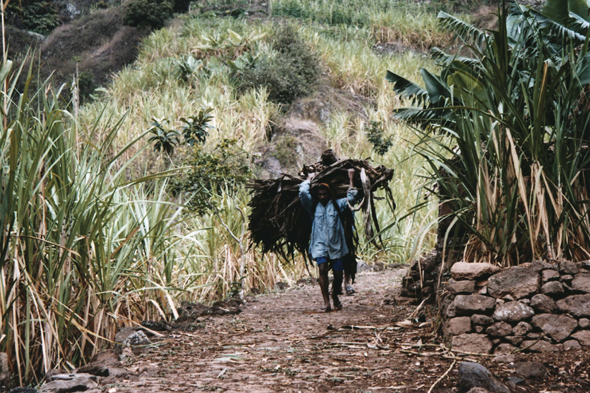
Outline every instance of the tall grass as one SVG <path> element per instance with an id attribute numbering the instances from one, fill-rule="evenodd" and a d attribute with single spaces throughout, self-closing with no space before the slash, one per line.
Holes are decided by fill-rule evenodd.
<path id="1" fill-rule="evenodd" d="M 428 89 L 423 91 L 424 107 L 399 110 L 396 116 L 407 122 L 422 125 L 417 130 L 421 140 L 415 147 L 429 161 L 431 168 L 431 181 L 437 183 L 439 196 L 451 212 L 446 237 L 460 239 L 461 258 L 467 261 L 484 261 L 509 266 L 537 259 L 556 259 L 585 260 L 589 258 L 590 230 L 587 205 L 588 191 L 586 173 L 590 164 L 587 129 L 590 122 L 590 111 L 588 105 L 588 50 L 587 41 L 588 27 L 586 22 L 578 33 L 557 22 L 548 23 L 548 16 L 542 16 L 507 0 L 500 5 L 498 30 L 488 34 L 448 14 L 440 14 L 441 23 L 456 32 L 470 48 L 474 58 L 460 58 L 440 52 L 436 54 L 442 68 L 441 77 L 424 74 Z M 414 86 L 400 83 L 399 91 L 408 93 Z M 448 138 L 457 149 L 449 148 Z M 567 4 L 560 4 L 567 13 Z"/>
<path id="2" fill-rule="evenodd" d="M 112 155 L 112 144 L 124 120 L 113 122 L 98 145 L 79 136 L 77 122 L 63 106 L 62 91 L 54 91 L 45 83 L 36 91 L 29 91 L 30 71 L 23 92 L 16 91 L 15 84 L 20 72 L 10 72 L 11 62 L 4 58 L 1 82 L 8 82 L 9 89 L 2 94 L 7 100 L 6 127 L 2 121 L 0 132 L 1 210 L 0 314 L 1 346 L 13 364 L 20 383 L 37 379 L 54 367 L 69 368 L 85 361 L 113 339 L 118 326 L 146 319 L 160 318 L 176 311 L 172 295 L 178 290 L 193 290 L 197 286 L 193 281 L 179 283 L 171 273 L 182 268 L 174 246 L 180 241 L 174 233 L 182 208 L 167 201 L 166 185 L 155 176 L 137 181 L 128 181 L 126 173 L 132 160 L 122 163 L 118 159 L 138 141 L 132 141 Z M 92 125 L 86 132 L 91 137 L 100 131 Z M 154 181 L 149 191 L 141 183 L 146 180 Z"/>

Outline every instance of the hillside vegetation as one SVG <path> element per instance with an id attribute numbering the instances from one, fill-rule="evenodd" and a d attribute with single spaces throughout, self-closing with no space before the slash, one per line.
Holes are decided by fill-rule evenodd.
<path id="1" fill-rule="evenodd" d="M 377 249 L 364 238 L 358 252 L 365 261 L 405 262 L 433 245 L 437 206 L 421 192 L 424 160 L 411 151 L 416 135 L 389 116 L 402 104 L 385 78 L 386 69 L 394 69 L 417 82 L 420 68 L 436 70 L 425 52 L 433 46 L 452 46 L 452 37 L 437 27 L 435 4 L 373 0 L 359 4 L 353 1 L 272 1 L 266 4 L 210 0 L 197 3 L 194 11 L 170 21 L 168 26 L 144 38 L 136 61 L 113 77 L 112 83 L 94 92 L 94 101 L 82 107 L 80 113 L 61 97 L 71 96 L 66 86 L 61 93 L 28 74 L 28 80 L 37 82 L 40 90 L 16 92 L 10 60 L 4 59 L 1 77 L 7 80 L 6 117 L 2 125 L 2 187 L 13 191 L 2 194 L 2 255 L 4 274 L 1 279 L 3 337 L 0 342 L 18 372 L 20 383 L 37 380 L 52 367 L 72 368 L 111 342 L 118 327 L 150 319 L 174 319 L 183 301 L 210 301 L 247 291 L 272 291 L 279 280 L 292 283 L 308 273 L 299 255 L 291 265 L 251 248 L 246 231 L 249 195 L 245 185 L 247 178 L 272 174 L 265 164 L 273 160 L 290 172 L 319 157 L 304 153 L 309 145 L 327 146 L 343 157 L 369 158 L 396 170 L 392 187 L 398 207 L 395 216 L 385 208 L 378 212 L 385 248 Z"/>

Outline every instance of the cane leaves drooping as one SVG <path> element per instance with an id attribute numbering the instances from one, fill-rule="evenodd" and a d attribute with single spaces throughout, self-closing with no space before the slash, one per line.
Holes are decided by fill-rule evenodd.
<path id="1" fill-rule="evenodd" d="M 498 30 L 484 32 L 445 13 L 438 14 L 442 25 L 456 33 L 466 46 L 462 53 L 470 53 L 469 57 L 447 54 L 435 48 L 433 55 L 441 70 L 438 76 L 422 71 L 424 88 L 391 72 L 387 76 L 397 93 L 411 100 L 413 106 L 397 110 L 393 116 L 414 127 L 421 138 L 416 148 L 430 163 L 430 184 L 450 214 L 442 218 L 445 238 L 461 237 L 456 258 L 472 261 L 490 261 L 510 265 L 530 261 L 535 258 L 568 258 L 579 260 L 589 258 L 590 224 L 587 205 L 589 186 L 586 173 L 590 166 L 589 142 L 590 104 L 588 93 L 590 55 L 587 49 L 588 7 L 585 1 L 548 1 L 542 13 L 506 0 L 500 5 Z M 447 242 L 445 247 L 456 247 L 457 241 Z"/>

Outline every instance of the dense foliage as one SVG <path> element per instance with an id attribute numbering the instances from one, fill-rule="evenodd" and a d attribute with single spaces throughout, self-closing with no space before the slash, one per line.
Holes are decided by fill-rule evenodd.
<path id="1" fill-rule="evenodd" d="M 318 57 L 304 43 L 292 27 L 286 26 L 276 31 L 272 43 L 272 48 L 275 52 L 274 56 L 267 56 L 260 59 L 242 71 L 239 78 L 241 90 L 259 87 L 265 87 L 269 95 L 269 99 L 274 102 L 287 105 L 299 98 L 311 93 L 319 78 L 321 70 Z"/>
<path id="2" fill-rule="evenodd" d="M 7 113 L 0 125 L 0 179 L 3 192 L 0 196 L 0 271 L 0 312 L 1 351 L 8 354 L 20 383 L 38 379 L 49 369 L 83 363 L 114 338 L 118 322 L 132 318 L 151 319 L 168 309 L 175 312 L 168 288 L 178 287 L 171 276 L 179 257 L 174 229 L 180 222 L 174 217 L 183 210 L 166 201 L 166 184 L 157 180 L 157 175 L 138 180 L 129 180 L 125 174 L 134 159 L 120 160 L 137 141 L 133 141 L 119 150 L 112 150 L 112 144 L 123 122 L 110 124 L 108 131 L 90 128 L 88 140 L 81 138 L 74 117 L 62 106 L 61 91 L 55 91 L 47 84 L 31 90 L 32 71 L 28 74 L 25 88 L 19 92 L 15 87 L 20 72 L 12 72 L 10 60 L 4 60 L 0 72 L 2 86 L 9 86 L 4 95 L 15 99 L 6 101 Z M 150 200 L 141 184 L 146 180 L 154 180 Z M 101 133 L 103 138 L 97 144 L 94 139 Z"/>
<path id="3" fill-rule="evenodd" d="M 214 149 L 209 152 L 200 146 L 196 146 L 186 163 L 190 168 L 187 174 L 173 181 L 171 187 L 175 194 L 184 196 L 188 208 L 199 214 L 203 214 L 212 209 L 217 209 L 218 207 L 212 195 L 226 192 L 231 195 L 235 194 L 238 186 L 245 184 L 252 176 L 247 153 L 238 146 L 236 139 L 224 139 L 216 145 Z"/>
<path id="4" fill-rule="evenodd" d="M 172 16 L 174 5 L 170 0 L 136 0 L 129 3 L 126 9 L 123 21 L 125 25 L 135 27 L 157 29 L 162 28 L 167 20 Z"/>
<path id="5" fill-rule="evenodd" d="M 590 184 L 586 174 L 590 166 L 589 141 L 590 109 L 588 91 L 590 80 L 590 56 L 587 37 L 590 27 L 587 2 L 580 0 L 548 0 L 542 13 L 509 1 L 502 2 L 499 11 L 499 27 L 497 31 L 484 32 L 446 13 L 439 14 L 442 25 L 455 32 L 464 42 L 471 56 L 448 55 L 437 49 L 433 50 L 433 56 L 442 69 L 438 75 L 422 69 L 425 89 L 391 72 L 387 76 L 398 93 L 412 100 L 416 106 L 395 111 L 395 117 L 415 126 L 421 140 L 415 148 L 430 162 L 433 190 L 453 213 L 440 219 L 452 221 L 444 234 L 450 239 L 456 234 L 463 234 L 461 256 L 468 261 L 496 261 L 508 265 L 544 258 L 589 259 L 590 220 L 587 203 Z"/>
<path id="6" fill-rule="evenodd" d="M 59 11 L 55 4 L 51 1 L 39 0 L 22 0 L 20 1 L 13 1 L 8 3 L 6 11 L 7 22 L 11 23 L 18 27 L 33 31 L 40 34 L 47 34 L 61 23 Z"/>

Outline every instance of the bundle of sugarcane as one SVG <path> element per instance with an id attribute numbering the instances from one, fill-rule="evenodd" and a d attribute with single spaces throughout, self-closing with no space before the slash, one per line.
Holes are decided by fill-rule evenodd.
<path id="1" fill-rule="evenodd" d="M 382 166 L 372 167 L 367 160 L 346 159 L 338 160 L 330 150 L 323 153 L 320 163 L 304 166 L 299 176 L 284 175 L 277 179 L 257 180 L 250 184 L 252 191 L 252 197 L 249 204 L 252 209 L 249 218 L 249 229 L 251 238 L 254 244 L 261 246 L 263 252 L 273 251 L 288 261 L 295 250 L 304 254 L 309 244 L 312 223 L 310 215 L 304 209 L 299 198 L 299 185 L 312 173 L 316 173 L 311 182 L 311 194 L 320 183 L 330 184 L 334 198 L 342 198 L 346 196 L 349 185 L 348 169 L 355 169 L 353 183 L 362 195 L 360 206 L 354 209 L 364 211 L 364 226 L 366 237 L 371 240 L 380 231 L 374 204 L 376 190 L 384 189 L 390 208 L 395 209 L 392 193 L 388 185 L 393 176 L 393 170 Z"/>

